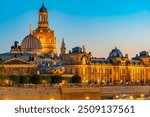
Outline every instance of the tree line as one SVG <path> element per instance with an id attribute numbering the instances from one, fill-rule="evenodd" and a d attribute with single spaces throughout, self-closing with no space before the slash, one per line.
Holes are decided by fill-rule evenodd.
<path id="1" fill-rule="evenodd" d="M 7 85 L 12 84 L 51 84 L 62 83 L 62 81 L 66 81 L 68 83 L 81 83 L 81 77 L 76 75 L 70 78 L 65 78 L 59 75 L 52 76 L 36 75 L 0 75 L 0 84 L 9 84 Z"/>

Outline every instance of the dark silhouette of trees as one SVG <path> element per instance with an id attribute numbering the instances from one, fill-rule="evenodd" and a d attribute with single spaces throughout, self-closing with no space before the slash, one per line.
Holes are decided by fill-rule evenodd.
<path id="1" fill-rule="evenodd" d="M 81 83 L 81 77 L 77 75 L 76 75 L 72 77 L 72 83 Z"/>
<path id="2" fill-rule="evenodd" d="M 51 76 L 51 78 L 52 82 L 50 82 L 55 84 L 56 83 L 62 83 L 62 76 L 58 75 L 54 75 L 56 76 Z"/>
<path id="3" fill-rule="evenodd" d="M 43 78 L 39 75 L 34 75 L 30 77 L 30 83 L 35 84 L 36 84 L 36 85 L 41 83 L 42 79 Z"/>
<path id="4" fill-rule="evenodd" d="M 19 76 L 20 82 L 18 83 L 23 84 L 29 84 L 30 82 L 30 77 L 28 76 Z"/>

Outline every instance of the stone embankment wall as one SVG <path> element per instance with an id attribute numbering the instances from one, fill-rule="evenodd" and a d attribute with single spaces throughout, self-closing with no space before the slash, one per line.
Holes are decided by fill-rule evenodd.
<path id="1" fill-rule="evenodd" d="M 75 87 L 71 88 L 62 88 L 62 97 L 65 98 L 65 97 L 69 99 L 72 99 L 78 96 L 78 95 L 82 96 L 79 98 L 84 99 L 87 97 L 90 97 L 90 99 L 106 99 L 115 97 L 116 95 L 120 95 L 125 94 L 129 96 L 131 95 L 138 98 L 141 94 L 145 94 L 143 95 L 148 96 L 150 95 L 150 86 L 104 86 L 100 87 L 84 87 L 76 88 L 78 87 L 74 88 Z M 84 94 L 87 93 L 86 95 Z"/>
<path id="2" fill-rule="evenodd" d="M 20 88 L 15 87 L 17 88 L 13 87 L 1 87 L 0 90 L 0 99 L 3 100 L 54 100 L 52 99 L 60 100 L 61 98 L 60 91 L 58 88 L 44 87 L 32 88 L 20 87 L 22 88 L 18 87 Z"/>
<path id="3" fill-rule="evenodd" d="M 73 99 L 78 100 L 98 100 L 102 99 L 100 97 L 100 92 L 99 88 L 95 87 L 68 87 L 70 88 L 63 87 L 65 88 L 61 88 L 61 93 L 62 99 L 67 100 L 69 99 L 72 100 L 70 99 L 75 100 Z"/>
<path id="4" fill-rule="evenodd" d="M 124 94 L 130 95 L 137 96 L 137 97 L 142 94 L 147 95 L 147 96 L 150 95 L 150 86 L 104 86 L 106 87 L 101 87 L 99 88 L 100 92 L 100 96 L 102 97 L 106 97 L 111 96 L 109 97 L 117 95 Z"/>
<path id="5" fill-rule="evenodd" d="M 142 94 L 149 95 L 150 93 L 150 86 L 105 86 L 101 87 L 65 87 L 59 88 L 45 87 L 29 88 L 25 87 L 21 87 L 17 88 L 18 87 L 1 87 L 0 90 L 0 99 L 3 100 L 54 100 L 52 99 L 58 100 L 62 99 L 63 100 L 71 100 L 69 99 L 82 100 L 89 99 L 93 100 L 97 100 L 101 99 L 114 97 L 115 95 L 126 94 L 136 96 L 138 96 Z"/>

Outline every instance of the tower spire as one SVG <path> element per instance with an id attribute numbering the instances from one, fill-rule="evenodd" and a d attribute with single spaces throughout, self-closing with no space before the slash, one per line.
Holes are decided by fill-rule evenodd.
<path id="1" fill-rule="evenodd" d="M 62 42 L 64 45 L 64 38 L 62 38 Z"/>
<path id="2" fill-rule="evenodd" d="M 42 7 L 44 4 L 44 0 L 42 0 Z"/>
<path id="3" fill-rule="evenodd" d="M 33 33 L 32 28 L 32 24 L 30 24 L 30 32 L 31 36 Z"/>
<path id="4" fill-rule="evenodd" d="M 61 57 L 66 54 L 66 49 L 65 45 L 64 38 L 62 38 L 61 50 L 60 57 Z"/>

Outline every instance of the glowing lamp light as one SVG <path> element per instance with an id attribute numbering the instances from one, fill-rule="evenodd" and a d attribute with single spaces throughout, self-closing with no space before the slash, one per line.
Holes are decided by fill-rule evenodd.
<path id="1" fill-rule="evenodd" d="M 133 96 L 128 97 L 131 99 L 133 99 Z"/>
<path id="2" fill-rule="evenodd" d="M 117 96 L 116 94 L 116 98 L 119 98 L 118 94 Z"/>
<path id="3" fill-rule="evenodd" d="M 144 94 L 141 94 L 140 97 L 143 98 L 144 96 Z"/>
<path id="4" fill-rule="evenodd" d="M 89 100 L 91 98 L 87 97 L 86 96 L 86 100 Z"/>
<path id="5" fill-rule="evenodd" d="M 6 83 L 9 83 L 9 80 L 6 80 Z"/>

